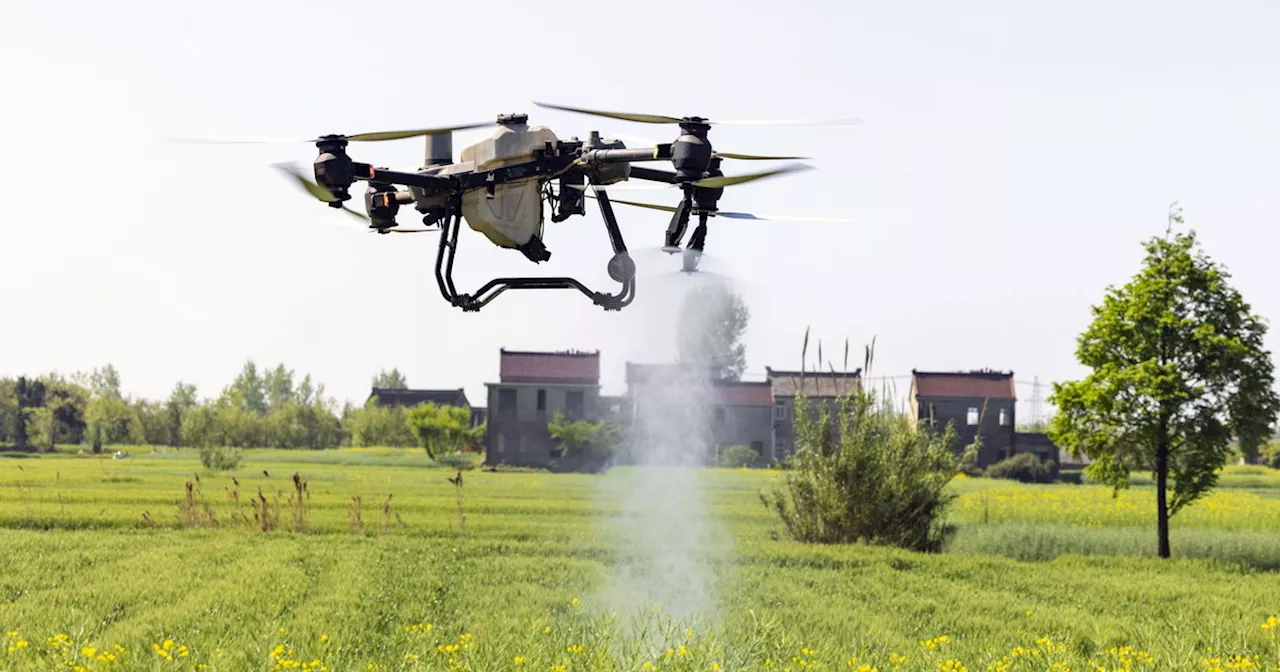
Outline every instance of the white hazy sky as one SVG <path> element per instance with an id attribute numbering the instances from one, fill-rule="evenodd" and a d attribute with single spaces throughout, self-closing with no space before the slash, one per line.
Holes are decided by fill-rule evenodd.
<path id="1" fill-rule="evenodd" d="M 1020 380 L 1059 380 L 1080 375 L 1073 347 L 1103 289 L 1138 270 L 1142 239 L 1163 231 L 1168 204 L 1177 199 L 1211 255 L 1228 265 L 1247 300 L 1268 319 L 1280 316 L 1276 263 L 1280 218 L 1280 4 L 1273 1 L 835 2 L 451 2 L 213 1 L 108 3 L 5 0 L 0 10 L 0 198 L 0 273 L 0 375 L 83 370 L 112 361 L 132 394 L 163 398 L 179 377 L 214 395 L 248 358 L 313 374 L 339 399 L 363 400 L 374 371 L 398 365 L 415 387 L 464 387 L 477 403 L 497 373 L 497 348 L 602 349 L 606 389 L 619 390 L 626 360 L 658 361 L 671 353 L 672 315 L 690 278 L 642 279 L 636 304 L 622 313 L 605 313 L 576 292 L 507 293 L 477 315 L 444 304 L 432 275 L 435 236 L 371 236 L 338 228 L 344 216 L 304 198 L 270 168 L 271 162 L 314 159 L 312 145 L 173 146 L 163 136 L 307 137 L 491 119 L 499 112 L 523 111 L 565 138 L 592 130 L 670 139 L 675 129 L 541 110 L 532 101 L 652 113 L 730 118 L 863 117 L 861 127 L 720 127 L 711 138 L 724 151 L 812 155 L 817 171 L 730 189 L 720 207 L 764 213 L 854 217 L 857 224 L 717 223 L 707 243 L 723 271 L 739 277 L 754 317 L 746 340 L 750 372 L 797 366 L 803 330 L 810 325 L 829 353 L 878 338 L 877 374 L 901 375 L 912 369 L 1012 368 Z M 464 228 L 457 277 L 464 292 L 499 274 L 571 274 L 603 287 L 609 247 L 598 215 L 546 226 L 553 261 L 538 268 Z M 408 169 L 421 161 L 421 140 L 352 145 L 356 159 Z M 667 216 L 618 207 L 631 248 L 659 246 Z M 673 270 L 676 259 L 642 257 L 641 275 Z M 455 138 L 455 151 L 478 134 Z"/>

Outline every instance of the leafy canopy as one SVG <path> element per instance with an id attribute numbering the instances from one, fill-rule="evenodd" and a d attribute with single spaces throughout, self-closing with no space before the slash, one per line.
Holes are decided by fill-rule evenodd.
<path id="1" fill-rule="evenodd" d="M 463 447 L 471 437 L 470 414 L 467 408 L 450 405 L 438 405 L 434 403 L 424 403 L 407 410 L 407 420 L 413 434 L 432 459 L 455 453 Z"/>
<path id="2" fill-rule="evenodd" d="M 1170 233 L 1146 242 L 1143 269 L 1122 288 L 1109 288 L 1101 305 L 1093 308 L 1094 321 L 1078 339 L 1077 358 L 1093 371 L 1084 380 L 1055 385 L 1051 400 L 1059 409 L 1050 428 L 1050 437 L 1077 457 L 1084 453 L 1096 461 L 1087 469 L 1091 477 L 1119 488 L 1127 487 L 1131 470 L 1159 470 L 1163 462 L 1174 482 L 1169 516 L 1198 499 L 1216 484 L 1218 472 L 1228 458 L 1233 436 L 1246 456 L 1256 454 L 1280 408 L 1274 385 L 1273 362 L 1263 343 L 1266 325 L 1228 282 L 1228 272 L 1199 251 L 1194 232 Z"/>
<path id="3" fill-rule="evenodd" d="M 677 331 L 677 350 L 680 361 L 698 367 L 712 367 L 726 380 L 739 380 L 746 367 L 745 345 L 741 342 L 751 314 L 740 296 L 722 285 L 704 285 L 691 290 L 686 296 L 681 306 Z"/>

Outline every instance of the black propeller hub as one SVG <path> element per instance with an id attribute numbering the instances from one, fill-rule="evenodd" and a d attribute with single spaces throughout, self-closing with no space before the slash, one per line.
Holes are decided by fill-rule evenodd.
<path id="1" fill-rule="evenodd" d="M 346 155 L 347 140 L 344 136 L 330 135 L 319 139 L 316 144 L 320 153 L 314 162 L 314 171 L 317 183 L 325 187 L 339 199 L 328 204 L 332 207 L 337 208 L 342 207 L 342 202 L 350 199 L 349 188 L 355 181 L 353 161 Z"/>
<path id="2" fill-rule="evenodd" d="M 370 226 L 380 230 L 396 227 L 396 217 L 399 207 L 396 195 L 396 189 L 394 185 L 387 183 L 371 181 L 365 195 L 365 206 L 371 222 Z"/>
<path id="3" fill-rule="evenodd" d="M 707 137 L 710 126 L 698 117 L 690 117 L 680 123 L 681 134 L 672 145 L 672 162 L 677 174 L 677 179 L 681 181 L 690 181 L 702 178 L 708 167 L 713 155 L 713 149 Z"/>

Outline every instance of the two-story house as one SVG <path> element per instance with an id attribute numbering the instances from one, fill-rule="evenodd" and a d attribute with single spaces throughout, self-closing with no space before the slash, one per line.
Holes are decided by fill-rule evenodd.
<path id="1" fill-rule="evenodd" d="M 965 372 L 925 372 L 913 370 L 909 401 L 913 417 L 926 422 L 938 432 L 943 431 L 949 422 L 954 423 L 957 439 L 953 449 L 959 452 L 972 443 L 976 436 L 982 436 L 983 446 L 978 457 L 978 467 L 985 467 L 1013 455 L 1016 450 L 1016 395 L 1013 373 L 984 370 Z"/>
<path id="2" fill-rule="evenodd" d="M 486 456 L 488 462 L 530 466 L 546 465 L 558 451 L 558 442 L 551 438 L 547 425 L 558 410 L 568 419 L 596 420 L 600 415 L 599 352 L 543 352 L 511 351 L 503 349 L 500 353 L 499 382 L 486 384 L 488 401 L 487 414 Z"/>
<path id="3" fill-rule="evenodd" d="M 796 396 L 801 393 L 805 396 L 812 417 L 823 405 L 834 418 L 837 409 L 835 404 L 839 398 L 847 396 L 857 389 L 861 381 L 861 368 L 848 372 L 807 372 L 775 370 L 766 366 L 767 379 L 773 399 L 773 421 L 774 433 L 770 454 L 766 455 L 771 461 L 779 461 L 794 453 L 796 448 L 794 427 Z"/>

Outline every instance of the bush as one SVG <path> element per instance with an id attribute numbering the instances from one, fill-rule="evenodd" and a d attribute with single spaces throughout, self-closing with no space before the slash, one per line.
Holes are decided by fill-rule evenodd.
<path id="1" fill-rule="evenodd" d="M 1260 454 L 1262 464 L 1275 469 L 1280 469 L 1280 441 L 1272 441 L 1266 446 L 1264 446 Z"/>
<path id="2" fill-rule="evenodd" d="M 454 453 L 440 456 L 434 459 L 438 464 L 451 470 L 462 471 L 473 470 L 477 461 L 472 455 L 461 453 Z"/>
<path id="3" fill-rule="evenodd" d="M 1051 460 L 1041 461 L 1034 453 L 1019 453 L 1009 458 L 999 461 L 987 469 L 985 475 L 990 478 L 1015 480 L 1025 483 L 1049 483 L 1054 481 L 1056 477 L 1056 463 Z"/>
<path id="4" fill-rule="evenodd" d="M 760 460 L 760 455 L 755 451 L 749 447 L 742 445 L 735 445 L 727 448 L 721 452 L 718 460 L 719 466 L 727 468 L 744 468 L 755 464 Z"/>
<path id="5" fill-rule="evenodd" d="M 209 469 L 224 471 L 234 470 L 239 467 L 243 460 L 243 455 L 239 449 L 230 447 L 206 445 L 200 448 L 200 460 L 203 466 Z"/>
<path id="6" fill-rule="evenodd" d="M 866 390 L 856 389 L 840 401 L 834 420 L 824 407 L 815 421 L 803 412 L 795 417 L 796 451 L 783 485 L 774 489 L 771 497 L 762 493 L 762 500 L 779 515 L 788 534 L 796 540 L 812 543 L 866 543 L 892 545 L 919 551 L 939 551 L 955 528 L 944 521 L 945 509 L 954 496 L 945 491 L 961 465 L 958 456 L 950 449 L 956 435 L 950 423 L 940 436 Z M 796 407 L 805 409 L 807 401 L 797 396 Z M 839 432 L 830 432 L 833 421 Z"/>

